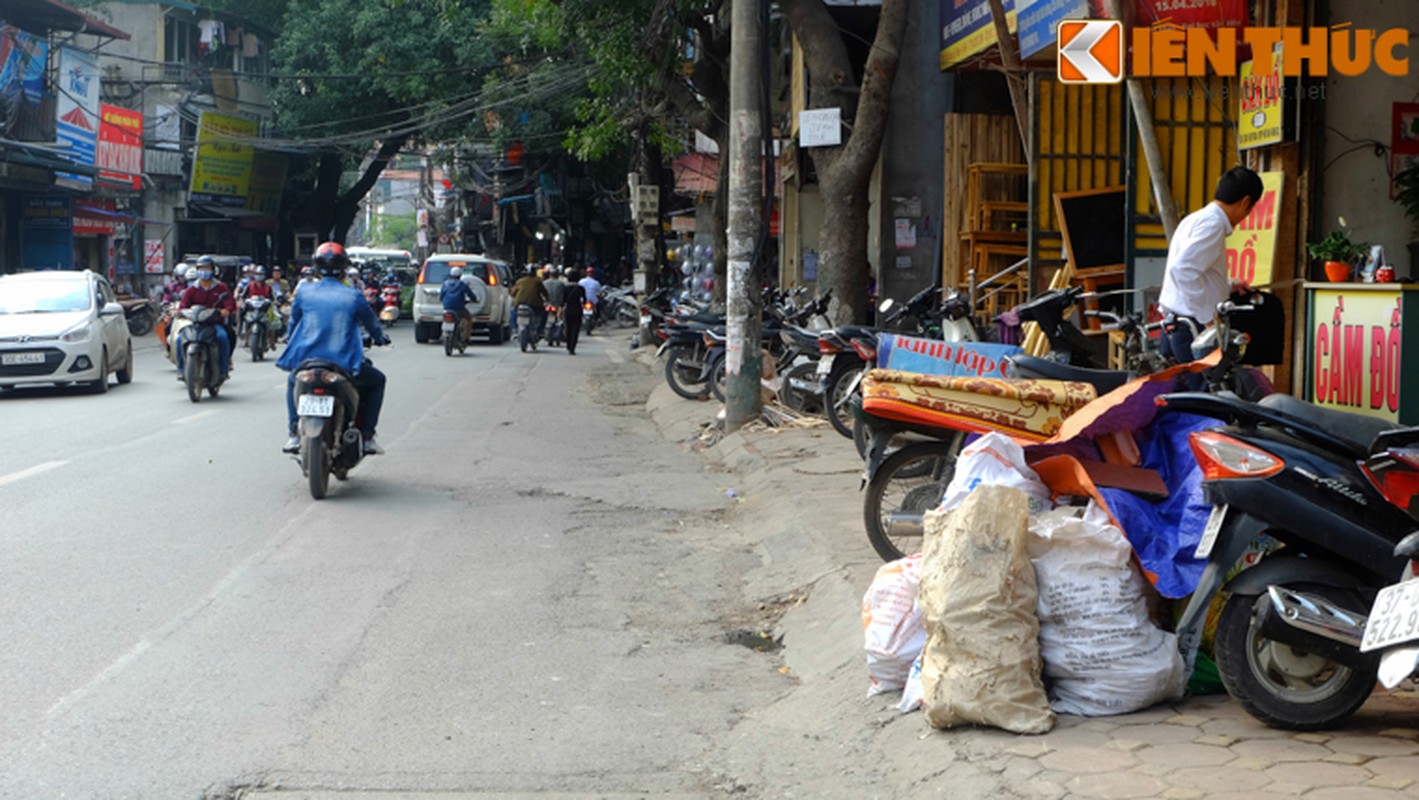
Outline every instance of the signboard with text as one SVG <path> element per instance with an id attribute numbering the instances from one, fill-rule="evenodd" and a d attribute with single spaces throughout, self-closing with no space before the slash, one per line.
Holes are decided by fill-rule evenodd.
<path id="1" fill-rule="evenodd" d="M 143 142 L 143 112 L 101 103 L 96 162 L 100 170 L 98 178 L 100 183 L 141 192 L 142 186 Z"/>
<path id="2" fill-rule="evenodd" d="M 26 269 L 72 269 L 74 264 L 73 225 L 71 204 L 68 196 L 50 195 L 26 195 L 21 200 L 20 213 L 21 266 Z"/>
<path id="3" fill-rule="evenodd" d="M 258 121 L 203 111 L 199 123 L 188 201 L 240 208 L 245 206 L 252 174 L 254 151 L 252 144 L 258 133 Z"/>
<path id="4" fill-rule="evenodd" d="M 997 42 L 996 34 L 989 0 L 940 0 L 940 52 L 939 56 L 940 68 L 944 70 L 962 63 L 981 54 Z M 1016 0 L 1003 0 L 1003 7 L 1006 15 L 1008 30 L 1015 32 L 1017 24 Z"/>
<path id="5" fill-rule="evenodd" d="M 99 66 L 96 57 L 89 53 L 69 47 L 61 47 L 59 58 L 59 69 L 55 79 L 58 88 L 56 104 L 56 139 L 68 148 L 67 159 L 78 164 L 94 166 L 96 155 L 99 123 L 100 89 Z M 94 180 L 89 176 L 62 172 L 56 174 L 56 183 L 61 186 L 83 190 L 91 188 Z"/>
<path id="6" fill-rule="evenodd" d="M 1264 189 L 1261 201 L 1256 204 L 1246 218 L 1236 226 L 1226 241 L 1228 270 L 1231 278 L 1245 280 L 1249 285 L 1260 286 L 1270 284 L 1273 280 L 1278 221 L 1282 212 L 1282 193 L 1284 172 L 1266 172 L 1260 174 Z"/>
<path id="7" fill-rule="evenodd" d="M 1391 289 L 1338 284 L 1333 288 L 1310 289 L 1306 399 L 1323 406 L 1399 422 L 1401 409 L 1403 292 L 1397 283 Z"/>
<path id="8" fill-rule="evenodd" d="M 151 275 L 155 274 L 160 275 L 165 272 L 165 245 L 163 239 L 145 239 L 144 244 L 144 272 Z"/>

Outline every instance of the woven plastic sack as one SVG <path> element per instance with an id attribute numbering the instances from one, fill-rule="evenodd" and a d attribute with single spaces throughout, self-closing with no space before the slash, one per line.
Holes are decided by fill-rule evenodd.
<path id="1" fill-rule="evenodd" d="M 926 637 L 918 601 L 921 555 L 914 555 L 885 564 L 879 568 L 862 602 L 862 615 L 868 671 L 871 682 L 867 696 L 903 689 L 913 664 L 921 653 Z"/>

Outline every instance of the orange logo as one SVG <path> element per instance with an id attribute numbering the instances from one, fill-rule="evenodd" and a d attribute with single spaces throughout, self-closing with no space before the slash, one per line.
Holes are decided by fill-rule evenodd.
<path id="1" fill-rule="evenodd" d="M 1118 83 L 1124 78 L 1124 38 L 1121 21 L 1113 20 L 1061 20 L 1057 26 L 1058 48 L 1057 75 L 1060 83 Z"/>

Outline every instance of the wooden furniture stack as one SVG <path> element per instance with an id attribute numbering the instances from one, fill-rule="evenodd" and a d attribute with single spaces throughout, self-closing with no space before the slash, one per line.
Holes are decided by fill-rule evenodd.
<path id="1" fill-rule="evenodd" d="M 968 167 L 966 201 L 966 227 L 959 233 L 960 245 L 958 287 L 964 290 L 968 287 L 968 271 L 974 269 L 977 285 L 1028 256 L 1028 203 L 1021 195 L 1028 172 L 1028 165 L 1011 163 L 973 163 Z M 1028 291 L 1028 270 L 1019 270 L 1006 281 L 1003 290 L 990 295 L 981 310 L 991 318 L 1021 302 Z"/>

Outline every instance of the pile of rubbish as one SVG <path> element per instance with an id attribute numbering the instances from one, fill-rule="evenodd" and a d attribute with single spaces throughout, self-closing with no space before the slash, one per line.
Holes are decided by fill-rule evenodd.
<path id="1" fill-rule="evenodd" d="M 938 510 L 926 514 L 924 552 L 882 566 L 862 602 L 871 695 L 902 691 L 901 711 L 924 709 L 927 722 L 940 729 L 978 723 L 1028 735 L 1049 732 L 1058 713 L 1089 716 L 1123 714 L 1184 696 L 1188 672 L 1175 635 L 1162 629 L 1150 611 L 1150 591 L 1132 545 L 1117 525 L 1113 513 L 1095 498 L 1059 498 L 1027 463 L 1023 448 L 1008 437 L 989 433 L 964 450 Z"/>

